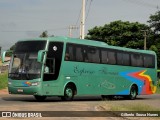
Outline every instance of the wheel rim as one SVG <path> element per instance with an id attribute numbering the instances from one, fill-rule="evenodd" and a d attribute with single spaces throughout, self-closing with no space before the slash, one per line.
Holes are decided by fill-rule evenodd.
<path id="1" fill-rule="evenodd" d="M 132 91 L 131 94 L 132 97 L 135 97 L 136 95 L 135 91 Z"/>
<path id="2" fill-rule="evenodd" d="M 134 89 L 132 89 L 131 93 L 131 97 L 134 98 L 136 97 L 136 90 Z"/>
<path id="3" fill-rule="evenodd" d="M 72 97 L 73 96 L 73 92 L 72 89 L 68 88 L 66 90 L 66 96 L 68 97 Z"/>

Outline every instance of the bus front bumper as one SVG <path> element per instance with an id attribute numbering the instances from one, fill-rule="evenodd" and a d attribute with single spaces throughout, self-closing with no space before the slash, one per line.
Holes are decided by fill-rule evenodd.
<path id="1" fill-rule="evenodd" d="M 9 86 L 8 89 L 9 94 L 18 94 L 31 95 L 40 95 L 41 91 L 42 90 L 38 87 L 33 86 L 35 87 L 13 87 Z"/>

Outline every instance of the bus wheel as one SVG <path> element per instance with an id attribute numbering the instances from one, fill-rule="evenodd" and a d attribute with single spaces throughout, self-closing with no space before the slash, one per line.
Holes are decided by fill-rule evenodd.
<path id="1" fill-rule="evenodd" d="M 34 96 L 36 100 L 41 102 L 45 100 L 46 98 L 46 96 L 44 96 L 34 95 Z"/>
<path id="2" fill-rule="evenodd" d="M 128 95 L 129 99 L 133 100 L 136 99 L 137 94 L 137 90 L 135 86 L 132 86 L 130 90 L 130 94 L 129 97 Z"/>
<path id="3" fill-rule="evenodd" d="M 61 97 L 62 100 L 69 101 L 73 100 L 74 94 L 74 90 L 71 88 L 73 87 L 67 86 L 64 91 L 64 96 Z"/>

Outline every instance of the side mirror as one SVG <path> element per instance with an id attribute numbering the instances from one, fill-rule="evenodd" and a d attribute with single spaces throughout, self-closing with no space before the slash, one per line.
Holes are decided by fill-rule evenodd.
<path id="1" fill-rule="evenodd" d="M 42 63 L 43 62 L 43 58 L 44 54 L 48 51 L 46 50 L 42 50 L 38 51 L 38 54 L 37 61 Z"/>
<path id="2" fill-rule="evenodd" d="M 13 53 L 13 51 L 4 51 L 2 54 L 2 58 L 1 56 L 2 60 L 2 63 L 7 62 L 5 61 L 6 53 Z"/>

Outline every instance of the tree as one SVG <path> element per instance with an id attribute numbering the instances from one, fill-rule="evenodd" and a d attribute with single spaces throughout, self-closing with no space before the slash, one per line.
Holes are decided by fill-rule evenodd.
<path id="1" fill-rule="evenodd" d="M 138 49 L 136 48 L 143 49 L 144 39 L 143 32 L 140 30 L 146 30 L 151 31 L 149 27 L 150 26 L 144 25 L 146 24 L 141 24 L 137 22 L 132 22 L 132 23 L 128 21 L 124 22 L 120 20 L 119 21 L 115 21 L 110 23 L 111 24 L 106 24 L 103 26 L 97 27 L 97 26 L 90 30 L 89 31 L 86 37 L 86 39 L 91 39 L 99 41 L 102 41 L 108 43 L 109 45 L 120 46 L 124 47 L 133 48 Z"/>
<path id="2" fill-rule="evenodd" d="M 100 41 L 106 42 L 107 44 L 111 45 L 124 47 L 137 49 L 143 49 L 144 45 L 144 32 L 141 30 L 147 30 L 147 49 L 149 49 L 155 51 L 157 55 L 158 66 L 160 69 L 160 33 L 159 35 L 160 29 L 160 12 L 156 12 L 156 14 L 155 15 L 151 15 L 150 20 L 149 19 L 150 26 L 136 22 L 131 22 L 125 21 L 127 22 L 120 21 L 122 20 L 112 22 L 103 26 L 97 27 L 97 26 L 92 29 L 89 30 L 87 35 L 86 38 L 87 39 L 95 40 Z"/>
<path id="3" fill-rule="evenodd" d="M 151 19 L 148 21 L 150 23 L 150 27 L 154 30 L 155 34 L 159 34 L 160 30 L 160 11 L 157 11 L 153 16 L 152 14 L 149 18 Z"/>
<path id="4" fill-rule="evenodd" d="M 48 37 L 48 33 L 49 32 L 46 31 L 42 32 L 42 34 L 38 37 Z"/>
<path id="5" fill-rule="evenodd" d="M 150 28 L 152 29 L 154 33 L 152 37 L 153 40 L 154 38 L 154 43 L 152 43 L 152 47 L 151 45 L 150 49 L 156 52 L 157 56 L 158 69 L 159 67 L 160 69 L 160 11 L 155 12 L 157 13 L 151 15 L 149 18 L 148 23 L 150 24 Z"/>

